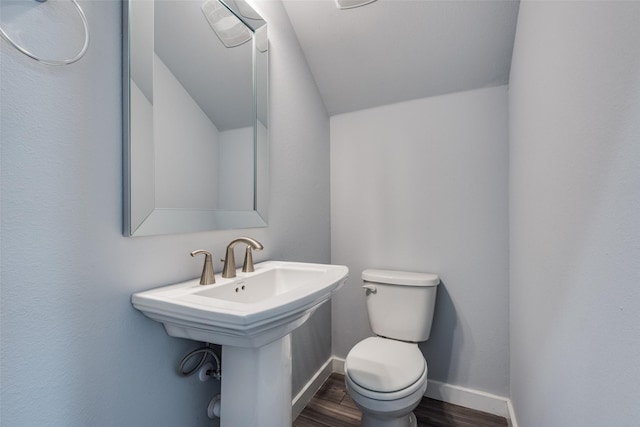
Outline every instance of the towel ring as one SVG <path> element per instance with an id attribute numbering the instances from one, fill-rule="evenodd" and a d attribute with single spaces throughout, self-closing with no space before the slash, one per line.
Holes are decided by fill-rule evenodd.
<path id="1" fill-rule="evenodd" d="M 56 60 L 50 59 L 45 59 L 41 58 L 22 47 L 17 43 L 0 27 L 0 35 L 20 52 L 33 59 L 44 64 L 57 66 L 68 65 L 76 62 L 83 57 L 87 50 L 89 43 L 89 32 L 87 19 L 82 9 L 76 0 L 70 0 L 75 6 L 83 24 L 85 35 L 84 45 L 77 55 L 69 59 Z M 36 0 L 40 2 L 44 2 L 47 0 Z"/>

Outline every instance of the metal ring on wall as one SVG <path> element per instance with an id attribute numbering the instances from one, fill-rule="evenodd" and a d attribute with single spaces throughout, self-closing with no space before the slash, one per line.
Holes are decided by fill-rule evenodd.
<path id="1" fill-rule="evenodd" d="M 30 52 L 22 47 L 9 37 L 9 35 L 0 27 L 0 35 L 20 52 L 33 59 L 44 64 L 57 66 L 68 65 L 76 62 L 83 57 L 87 50 L 89 43 L 89 32 L 87 19 L 82 9 L 76 0 L 70 0 L 76 8 L 82 20 L 85 33 L 84 45 L 78 54 L 69 59 L 58 60 L 46 59 L 41 58 Z M 47 0 L 38 0 L 37 1 L 43 2 Z"/>

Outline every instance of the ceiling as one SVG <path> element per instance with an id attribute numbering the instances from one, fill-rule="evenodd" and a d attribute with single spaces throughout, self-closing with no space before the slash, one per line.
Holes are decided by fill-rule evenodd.
<path id="1" fill-rule="evenodd" d="M 403 101 L 461 91 L 501 85 L 508 83 L 519 1 L 513 0 L 378 0 L 363 7 L 341 10 L 337 8 L 334 0 L 283 0 L 284 5 L 329 114 L 333 115 Z"/>

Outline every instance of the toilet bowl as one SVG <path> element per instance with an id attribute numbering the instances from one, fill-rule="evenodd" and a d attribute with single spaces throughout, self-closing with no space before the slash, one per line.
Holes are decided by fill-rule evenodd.
<path id="1" fill-rule="evenodd" d="M 416 420 L 412 412 L 422 399 L 427 386 L 427 365 L 419 349 L 417 344 L 391 340 L 379 337 L 371 337 L 357 344 L 350 352 L 345 362 L 345 381 L 348 393 L 363 413 L 362 425 L 369 427 L 403 427 L 416 426 Z"/>
<path id="2" fill-rule="evenodd" d="M 347 391 L 362 413 L 362 427 L 414 427 L 418 424 L 412 412 L 422 399 L 427 387 L 427 364 L 418 346 L 418 342 L 428 339 L 430 332 L 435 300 L 435 292 L 439 279 L 437 275 L 422 273 L 412 273 L 383 270 L 364 270 L 363 276 L 370 322 L 373 330 L 378 336 L 366 338 L 354 346 L 345 359 L 345 380 Z"/>

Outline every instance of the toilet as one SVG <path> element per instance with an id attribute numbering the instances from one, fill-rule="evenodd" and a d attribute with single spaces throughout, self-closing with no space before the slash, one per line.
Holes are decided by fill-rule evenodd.
<path id="1" fill-rule="evenodd" d="M 417 344 L 429 338 L 432 324 L 437 286 L 441 281 L 436 274 L 406 272 L 387 270 L 367 269 L 362 273 L 367 309 L 372 330 L 378 336 L 367 338 L 355 345 L 345 358 L 345 380 L 347 391 L 362 413 L 362 427 L 416 427 L 417 421 L 413 411 L 422 398 L 427 386 L 427 364 Z"/>

